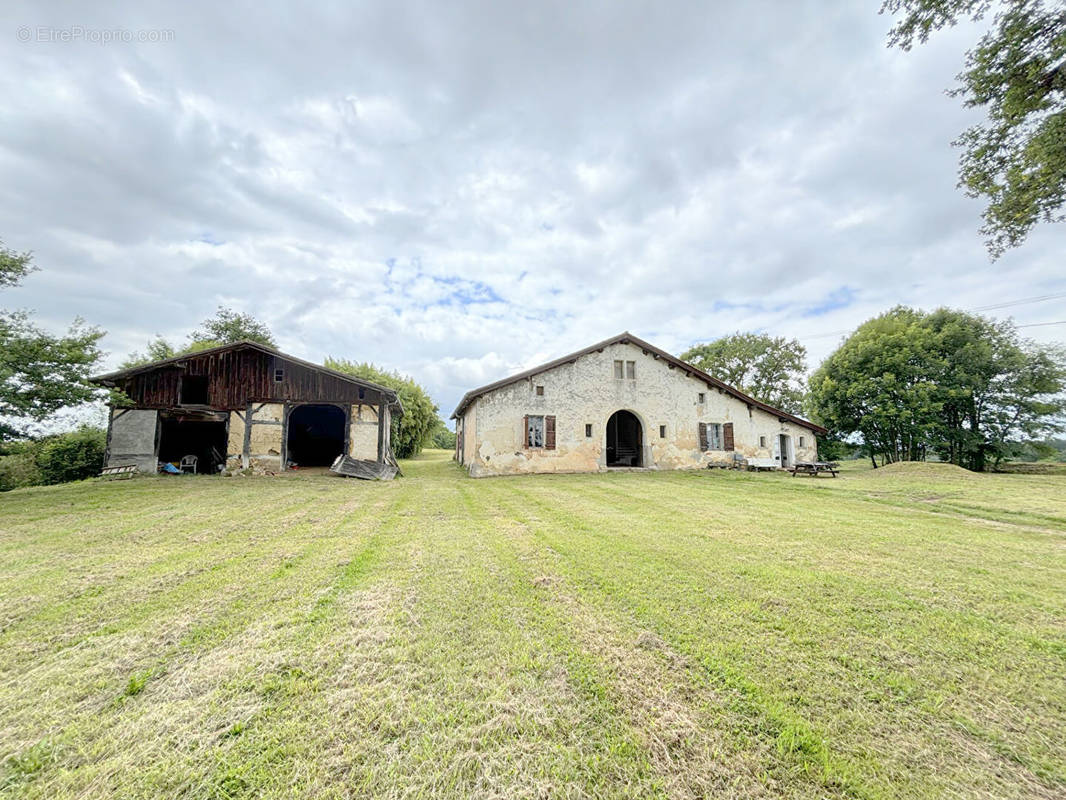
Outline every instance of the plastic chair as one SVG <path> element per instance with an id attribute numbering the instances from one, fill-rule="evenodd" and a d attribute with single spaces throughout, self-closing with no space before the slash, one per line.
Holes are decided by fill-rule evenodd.
<path id="1" fill-rule="evenodd" d="M 180 469 L 182 473 L 190 471 L 195 475 L 197 472 L 198 457 L 194 455 L 184 455 L 180 461 Z"/>

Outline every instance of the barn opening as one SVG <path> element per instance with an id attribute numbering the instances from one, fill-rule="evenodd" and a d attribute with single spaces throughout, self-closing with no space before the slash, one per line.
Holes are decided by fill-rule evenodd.
<path id="1" fill-rule="evenodd" d="M 221 466 L 225 464 L 227 448 L 227 426 L 224 415 L 210 414 L 195 415 L 161 413 L 159 423 L 159 438 L 158 461 L 173 463 L 181 469 L 183 458 L 188 470 L 201 474 L 216 474 Z"/>
<path id="2" fill-rule="evenodd" d="M 609 417 L 606 431 L 607 441 L 606 466 L 611 467 L 637 467 L 642 466 L 642 427 L 638 418 L 630 412 L 620 409 Z"/>
<path id="3" fill-rule="evenodd" d="M 346 414 L 339 406 L 324 404 L 307 404 L 298 406 L 291 411 L 288 420 L 287 457 L 291 465 L 300 466 L 329 466 L 344 450 Z"/>

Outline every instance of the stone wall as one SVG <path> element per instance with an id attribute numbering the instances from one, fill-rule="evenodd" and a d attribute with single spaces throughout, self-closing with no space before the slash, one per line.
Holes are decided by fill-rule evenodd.
<path id="1" fill-rule="evenodd" d="M 157 412 L 153 410 L 113 408 L 109 425 L 107 466 L 122 466 L 134 463 L 141 472 L 156 473 Z"/>
<path id="2" fill-rule="evenodd" d="M 698 423 L 734 423 L 734 451 L 748 457 L 779 458 L 779 436 L 785 434 L 790 442 L 790 460 L 817 460 L 814 432 L 793 423 L 779 422 L 776 416 L 747 404 L 692 377 L 635 345 L 616 343 L 543 373 L 480 396 L 466 410 L 461 421 L 464 434 L 464 461 L 474 476 L 544 472 L 586 472 L 606 469 L 606 428 L 609 417 L 618 409 L 633 412 L 643 425 L 644 466 L 667 469 L 701 468 L 711 463 L 732 463 L 733 453 L 722 450 L 700 451 Z M 525 415 L 551 415 L 556 417 L 556 449 L 526 448 L 524 424 Z M 635 379 L 614 378 L 614 360 L 635 361 Z M 592 436 L 586 437 L 586 425 L 591 425 Z M 665 426 L 665 436 L 660 438 L 660 426 Z M 543 386 L 543 395 L 538 395 L 536 387 Z"/>

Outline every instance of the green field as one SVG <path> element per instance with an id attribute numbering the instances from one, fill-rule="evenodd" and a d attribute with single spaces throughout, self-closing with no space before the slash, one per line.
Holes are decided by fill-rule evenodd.
<path id="1" fill-rule="evenodd" d="M 0 798 L 517 797 L 909 797 L 1066 797 L 1066 478 L 1040 475 L 975 475 L 935 464 L 849 472 L 836 480 L 728 472 L 642 473 L 470 480 L 441 452 L 402 465 L 408 477 L 391 483 L 367 483 L 324 476 L 157 478 L 36 488 L 0 495 Z"/>

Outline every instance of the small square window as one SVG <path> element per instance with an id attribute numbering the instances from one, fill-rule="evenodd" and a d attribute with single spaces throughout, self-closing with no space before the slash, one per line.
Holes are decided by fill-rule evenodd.
<path id="1" fill-rule="evenodd" d="M 635 379 L 635 361 L 626 361 L 626 379 Z"/>
<path id="2" fill-rule="evenodd" d="M 536 396 L 544 396 L 544 385 L 537 385 L 535 388 L 535 392 Z"/>
<path id="3" fill-rule="evenodd" d="M 620 360 L 614 360 L 614 375 L 615 379 L 624 379 L 624 361 Z"/>
<path id="4" fill-rule="evenodd" d="M 698 403 L 700 404 L 704 404 L 705 402 L 705 393 L 700 392 L 702 393 L 698 393 Z"/>
<path id="5" fill-rule="evenodd" d="M 593 434 L 593 428 L 592 424 L 585 424 L 585 434 L 586 438 L 591 438 Z"/>
<path id="6" fill-rule="evenodd" d="M 274 382 L 282 382 L 284 379 L 284 370 L 279 368 L 274 370 Z"/>
<path id="7" fill-rule="evenodd" d="M 666 426 L 664 425 L 660 425 L 659 428 L 659 434 L 660 438 L 666 438 Z"/>
<path id="8" fill-rule="evenodd" d="M 765 448 L 766 446 L 766 437 L 764 436 L 760 436 L 759 439 L 759 444 L 760 448 Z"/>

